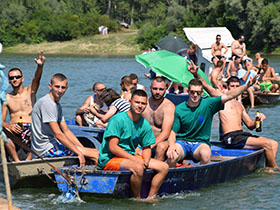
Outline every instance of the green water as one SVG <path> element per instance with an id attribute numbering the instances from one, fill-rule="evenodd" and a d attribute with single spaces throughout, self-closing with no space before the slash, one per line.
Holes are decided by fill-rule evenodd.
<path id="1" fill-rule="evenodd" d="M 173 195 L 163 196 L 158 203 L 152 204 L 142 203 L 129 199 L 109 198 L 88 196 L 83 198 L 84 202 L 74 201 L 69 203 L 61 198 L 60 194 L 56 188 L 34 189 L 20 189 L 12 190 L 13 198 L 13 203 L 22 209 L 29 210 L 41 209 L 44 210 L 55 209 L 60 210 L 69 209 L 179 209 L 278 209 L 280 189 L 280 174 L 269 174 L 259 171 L 251 175 L 225 183 L 216 185 L 193 192 L 187 192 Z M 59 72 L 65 74 L 69 80 L 69 87 L 61 102 L 66 120 L 73 118 L 75 111 L 92 92 L 91 89 L 94 82 L 101 81 L 105 83 L 107 87 L 110 87 L 120 91 L 120 78 L 131 73 L 136 73 L 139 77 L 140 83 L 144 85 L 147 91 L 151 82 L 143 76 L 148 71 L 144 67 L 136 62 L 133 56 L 129 57 L 122 57 L 106 56 L 102 57 L 80 56 L 62 56 L 46 55 L 47 59 L 45 65 L 40 87 L 37 94 L 37 99 L 48 93 L 48 84 L 52 75 Z M 6 66 L 5 73 L 12 67 L 18 67 L 22 70 L 25 77 L 24 85 L 29 85 L 35 72 L 36 65 L 32 59 L 37 55 L 22 55 L 0 54 L 0 62 Z M 271 106 L 258 107 L 257 109 L 265 114 L 267 118 L 263 124 L 263 131 L 260 135 L 280 141 L 280 135 L 278 132 L 280 127 L 279 112 L 279 105 Z M 275 68 L 276 72 L 280 72 L 280 56 L 270 56 L 268 58 L 271 66 Z M 216 115 L 213 122 L 212 138 L 217 140 L 218 134 L 218 121 Z M 0 196 L 5 197 L 5 189 L 2 185 L 0 188 Z M 256 110 L 249 110 L 249 115 L 254 117 Z M 277 158 L 277 163 L 280 164 L 280 158 L 278 153 Z"/>

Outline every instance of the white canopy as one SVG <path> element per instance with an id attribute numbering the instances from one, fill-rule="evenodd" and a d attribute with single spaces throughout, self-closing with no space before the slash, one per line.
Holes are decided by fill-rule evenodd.
<path id="1" fill-rule="evenodd" d="M 207 27 L 203 28 L 185 28 L 183 29 L 188 40 L 194 44 L 197 44 L 198 46 L 202 51 L 202 53 L 203 57 L 210 61 L 212 57 L 211 52 L 211 46 L 216 40 L 216 36 L 217 34 L 221 35 L 221 42 L 225 44 L 228 48 L 229 50 L 226 55 L 228 57 L 232 56 L 231 55 L 231 48 L 230 50 L 231 43 L 235 40 L 232 36 L 230 31 L 225 27 Z"/>

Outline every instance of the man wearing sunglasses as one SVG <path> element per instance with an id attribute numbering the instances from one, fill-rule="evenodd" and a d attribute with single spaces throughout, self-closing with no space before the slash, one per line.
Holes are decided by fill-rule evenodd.
<path id="1" fill-rule="evenodd" d="M 211 52 L 213 56 L 212 59 L 212 61 L 215 67 L 217 64 L 217 62 L 221 60 L 223 63 L 224 64 L 223 67 L 224 68 L 226 60 L 225 57 L 225 55 L 228 51 L 228 49 L 225 44 L 221 42 L 221 35 L 217 34 L 219 35 L 216 35 L 216 42 L 212 44 L 211 48 Z M 225 49 L 223 53 L 222 52 L 223 47 Z"/>
<path id="2" fill-rule="evenodd" d="M 30 139 L 31 131 L 31 118 L 32 108 L 35 103 L 36 99 L 36 94 L 39 87 L 41 77 L 45 60 L 45 58 L 43 55 L 43 51 L 38 52 L 38 59 L 35 59 L 35 63 L 37 64 L 37 69 L 31 84 L 25 88 L 23 85 L 24 77 L 21 70 L 18 68 L 12 68 L 8 73 L 8 78 L 13 90 L 6 95 L 7 100 L 7 104 L 3 104 L 2 109 L 3 123 L 3 127 L 11 131 L 20 137 L 23 142 L 29 146 L 30 146 L 31 137 Z M 15 144 L 11 141 L 10 141 L 5 144 L 7 150 L 13 160 L 13 161 L 17 162 L 21 160 L 30 159 L 32 155 L 27 151 Z M 6 121 L 7 114 L 8 110 L 10 114 L 10 121 L 8 124 Z M 22 126 L 18 125 L 20 118 L 22 122 Z"/>
<path id="3" fill-rule="evenodd" d="M 226 102 L 236 97 L 251 86 L 257 81 L 255 76 L 250 82 L 231 91 L 229 91 L 218 97 L 210 97 L 203 99 L 201 97 L 203 90 L 203 83 L 198 79 L 199 75 L 197 73 L 198 68 L 193 62 L 187 69 L 194 74 L 196 78 L 190 81 L 188 89 L 189 97 L 188 101 L 182 103 L 176 106 L 173 127 L 168 139 L 169 147 L 167 152 L 168 162 L 170 167 L 174 167 L 177 162 L 187 158 L 191 159 L 195 162 L 200 162 L 200 164 L 206 164 L 210 163 L 211 152 L 209 139 L 211 135 L 212 119 L 214 114 L 223 109 Z"/>

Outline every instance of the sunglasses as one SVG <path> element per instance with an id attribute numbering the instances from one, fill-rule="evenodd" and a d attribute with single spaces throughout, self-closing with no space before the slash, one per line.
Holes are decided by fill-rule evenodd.
<path id="1" fill-rule="evenodd" d="M 9 80 L 13 80 L 14 78 L 18 79 L 22 78 L 22 75 L 18 75 L 14 76 L 10 76 L 9 77 L 8 76 Z"/>
<path id="2" fill-rule="evenodd" d="M 201 95 L 202 93 L 202 91 L 198 91 L 190 90 L 190 94 L 193 95 L 196 93 L 198 94 L 196 95 Z"/>

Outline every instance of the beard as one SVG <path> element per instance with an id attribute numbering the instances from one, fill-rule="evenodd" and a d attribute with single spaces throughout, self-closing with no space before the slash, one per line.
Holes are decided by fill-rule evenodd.
<path id="1" fill-rule="evenodd" d="M 152 94 L 152 98 L 156 100 L 159 100 L 163 98 L 163 95 L 157 94 Z"/>

